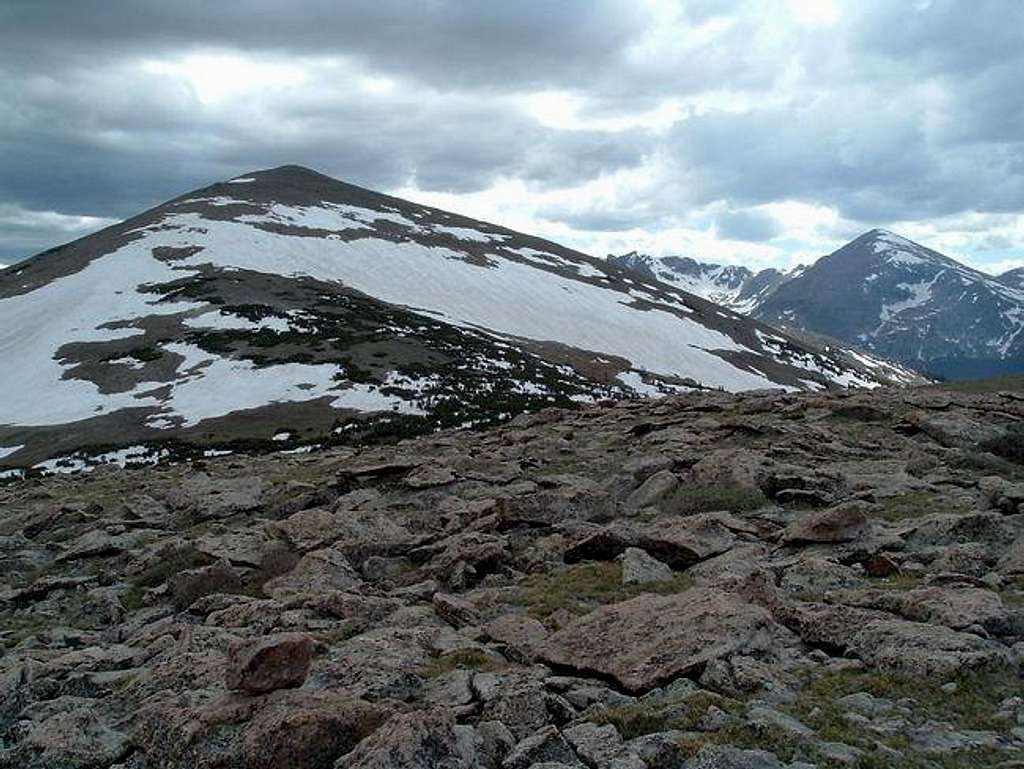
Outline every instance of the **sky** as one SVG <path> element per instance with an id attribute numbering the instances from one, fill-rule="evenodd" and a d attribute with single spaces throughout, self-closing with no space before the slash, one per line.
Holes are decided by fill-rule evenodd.
<path id="1" fill-rule="evenodd" d="M 1024 2 L 1007 0 L 518 0 L 509 3 L 468 0 L 235 0 L 229 4 L 202 0 L 1 0 L 0 5 L 0 262 L 12 262 L 139 212 L 189 190 L 252 170 L 296 163 L 347 181 L 546 237 L 597 256 L 634 250 L 756 267 L 791 267 L 830 252 L 868 228 L 885 227 L 991 273 L 1024 265 Z"/>

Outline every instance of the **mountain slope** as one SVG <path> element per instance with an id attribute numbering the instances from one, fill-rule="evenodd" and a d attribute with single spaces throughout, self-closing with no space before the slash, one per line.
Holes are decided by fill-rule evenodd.
<path id="1" fill-rule="evenodd" d="M 1024 267 L 1012 269 L 999 275 L 996 280 L 1012 288 L 1024 290 Z"/>
<path id="2" fill-rule="evenodd" d="M 769 323 L 806 328 L 857 345 L 906 364 L 954 378 L 988 375 L 1024 368 L 1024 291 L 967 267 L 946 256 L 887 231 L 875 229 L 863 235 L 805 270 L 802 274 L 782 284 L 753 311 L 754 316 Z"/>
<path id="3" fill-rule="evenodd" d="M 803 343 L 663 284 L 639 281 L 616 267 L 540 239 L 355 187 L 302 168 L 287 166 L 211 185 L 76 242 L 45 252 L 0 275 L 0 355 L 7 364 L 0 377 L 0 463 L 22 464 L 88 447 L 93 452 L 140 444 L 136 456 L 253 439 L 281 447 L 500 420 L 525 409 L 632 393 L 648 394 L 704 386 L 741 390 L 776 385 L 797 389 L 914 381 L 913 375 L 882 363 Z"/>
<path id="4" fill-rule="evenodd" d="M 787 274 L 775 269 L 766 269 L 755 273 L 746 267 L 699 262 L 691 258 L 674 256 L 654 257 L 634 252 L 622 255 L 609 255 L 608 261 L 617 266 L 665 283 L 741 313 L 748 313 L 782 282 L 787 279 Z"/>

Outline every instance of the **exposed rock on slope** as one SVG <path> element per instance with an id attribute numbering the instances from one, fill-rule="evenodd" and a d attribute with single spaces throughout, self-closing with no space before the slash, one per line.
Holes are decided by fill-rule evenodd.
<path id="1" fill-rule="evenodd" d="M 446 427 L 502 421 L 525 410 L 619 395 L 683 391 L 702 386 L 744 391 L 773 385 L 806 389 L 915 380 L 907 371 L 793 339 L 666 285 L 638 280 L 602 261 L 527 235 L 358 188 L 296 166 L 254 173 L 192 192 L 92 236 L 38 255 L 0 274 L 0 467 L 24 466 L 62 455 L 72 468 L 86 461 L 78 449 L 111 461 L 139 463 L 181 453 L 184 445 L 222 452 L 232 441 L 258 440 L 283 449 L 386 433 L 408 435 Z"/>

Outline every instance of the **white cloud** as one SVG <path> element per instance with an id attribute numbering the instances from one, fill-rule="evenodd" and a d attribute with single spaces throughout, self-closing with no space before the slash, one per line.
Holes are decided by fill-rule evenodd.
<path id="1" fill-rule="evenodd" d="M 11 229 L 58 231 L 71 234 L 92 231 L 113 224 L 116 220 L 102 217 L 64 214 L 56 211 L 30 211 L 13 204 L 0 204 L 0 230 Z"/>

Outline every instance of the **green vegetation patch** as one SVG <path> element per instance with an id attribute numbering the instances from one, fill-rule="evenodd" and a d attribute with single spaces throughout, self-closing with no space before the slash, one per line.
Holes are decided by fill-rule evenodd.
<path id="1" fill-rule="evenodd" d="M 769 504 L 769 500 L 759 489 L 732 483 L 694 485 L 684 484 L 674 493 L 666 505 L 666 509 L 683 514 L 693 514 L 716 511 L 747 512 L 759 509 Z"/>
<path id="2" fill-rule="evenodd" d="M 968 512 L 968 507 L 962 502 L 931 492 L 914 492 L 878 499 L 879 511 L 873 515 L 880 519 L 893 522 L 915 519 L 934 513 L 961 513 Z"/>
<path id="3" fill-rule="evenodd" d="M 562 608 L 576 615 L 585 614 L 600 606 L 630 599 L 646 593 L 669 594 L 681 592 L 692 586 L 692 580 L 681 573 L 676 573 L 671 581 L 638 585 L 622 585 L 622 567 L 614 562 L 596 561 L 586 561 L 549 572 L 529 575 L 520 584 L 516 599 L 534 617 L 543 620 Z"/>
<path id="4" fill-rule="evenodd" d="M 865 691 L 873 696 L 895 701 L 912 700 L 912 718 L 920 724 L 930 720 L 949 722 L 958 728 L 978 730 L 1004 730 L 1007 726 L 994 718 L 1003 699 L 1019 694 L 1019 682 L 1005 676 L 965 672 L 948 677 L 931 679 L 900 674 L 858 670 L 849 670 L 820 674 L 808 674 L 797 701 L 790 709 L 792 714 L 816 730 L 823 739 L 851 744 L 864 743 L 864 735 L 843 717 L 844 712 L 838 701 L 846 695 Z M 954 682 L 957 688 L 954 694 L 944 690 L 942 686 Z M 889 746 L 901 750 L 907 747 L 898 741 Z"/>
<path id="5" fill-rule="evenodd" d="M 433 658 L 419 669 L 419 675 L 425 678 L 434 678 L 457 669 L 467 669 L 482 672 L 497 672 L 507 668 L 507 664 L 479 650 L 471 649 L 467 650 L 461 650 Z"/>
<path id="6" fill-rule="evenodd" d="M 211 564 L 215 560 L 192 547 L 188 546 L 177 551 L 170 556 L 151 565 L 139 575 L 129 580 L 127 588 L 120 596 L 120 600 L 125 609 L 132 611 L 142 608 L 144 595 L 147 590 L 157 587 L 179 572 L 198 568 Z"/>
<path id="7" fill-rule="evenodd" d="M 710 706 L 715 706 L 729 714 L 741 716 L 745 708 L 742 703 L 708 692 L 700 691 L 667 704 L 664 700 L 646 701 L 606 708 L 589 719 L 595 724 L 612 724 L 622 737 L 627 740 L 649 734 L 673 730 L 690 731 L 696 728 L 699 721 Z"/>

